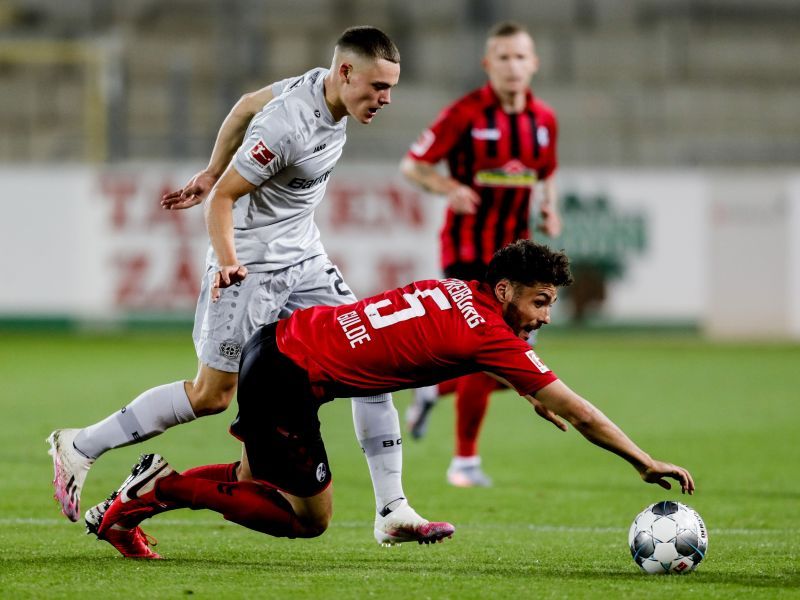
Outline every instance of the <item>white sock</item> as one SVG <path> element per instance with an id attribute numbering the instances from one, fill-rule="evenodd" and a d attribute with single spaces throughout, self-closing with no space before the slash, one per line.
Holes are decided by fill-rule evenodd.
<path id="1" fill-rule="evenodd" d="M 75 438 L 73 444 L 82 453 L 91 458 L 96 458 L 108 450 L 136 443 L 158 435 L 175 425 L 196 419 L 182 380 L 147 390 L 122 409 L 99 422 L 82 429 Z"/>
<path id="2" fill-rule="evenodd" d="M 377 396 L 357 398 L 352 399 L 353 420 L 357 437 L 366 457 L 375 495 L 377 512 L 381 512 L 395 508 L 394 503 L 405 496 L 402 487 L 402 441 L 398 414 L 392 402 L 390 393 Z"/>
<path id="3" fill-rule="evenodd" d="M 460 469 L 472 467 L 476 467 L 481 465 L 481 459 L 479 455 L 475 455 L 466 457 L 462 456 L 455 456 L 452 458 L 450 467 L 454 469 Z"/>
<path id="4" fill-rule="evenodd" d="M 438 400 L 439 397 L 438 384 L 434 384 L 434 385 L 417 388 L 414 391 L 415 401 L 425 403 L 432 403 Z"/>

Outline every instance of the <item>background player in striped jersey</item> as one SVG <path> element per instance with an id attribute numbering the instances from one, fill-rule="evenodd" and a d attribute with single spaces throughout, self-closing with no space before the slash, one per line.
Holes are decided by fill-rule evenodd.
<path id="1" fill-rule="evenodd" d="M 345 304 L 356 299 L 328 258 L 313 217 L 346 140 L 346 116 L 368 125 L 380 109 L 390 103 L 391 89 L 397 84 L 400 71 L 398 50 L 384 33 L 372 27 L 357 27 L 346 30 L 337 42 L 331 68 L 314 68 L 300 77 L 284 80 L 243 99 L 222 125 L 209 167 L 191 180 L 187 190 L 168 195 L 162 203 L 168 208 L 184 208 L 198 203 L 214 182 L 205 210 L 211 243 L 195 319 L 193 336 L 200 365 L 195 381 L 179 381 L 148 390 L 118 412 L 87 428 L 55 430 L 49 439 L 55 472 L 55 494 L 65 515 L 74 521 L 78 518 L 81 486 L 94 460 L 107 450 L 148 439 L 175 425 L 227 409 L 236 390 L 241 347 L 259 325 L 284 317 L 297 309 L 319 304 Z M 352 400 L 356 433 L 366 455 L 376 495 L 375 535 L 378 542 L 420 540 L 427 521 L 418 516 L 405 499 L 401 481 L 402 457 L 400 444 L 384 445 L 384 440 L 400 440 L 399 418 L 388 393 Z M 127 555 L 148 554 L 139 529 L 117 527 L 106 538 Z M 226 481 L 242 477 L 240 465 L 220 465 L 192 475 Z"/>
<path id="2" fill-rule="evenodd" d="M 494 26 L 488 36 L 482 65 L 488 76 L 487 84 L 447 106 L 412 146 L 400 167 L 407 178 L 429 191 L 446 196 L 448 204 L 445 222 L 440 235 L 442 270 L 447 277 L 483 281 L 489 261 L 496 250 L 517 239 L 529 237 L 529 212 L 534 189 L 539 182 L 544 196 L 539 200 L 540 228 L 548 236 L 557 236 L 561 229 L 555 184 L 557 125 L 554 111 L 531 93 L 530 82 L 539 67 L 532 36 L 519 24 L 507 22 Z M 424 435 L 430 410 L 439 396 L 456 391 L 456 452 L 447 473 L 449 483 L 462 487 L 491 485 L 491 480 L 482 470 L 477 448 L 479 431 L 488 406 L 489 394 L 500 387 L 494 380 L 480 372 L 458 380 L 415 390 L 415 400 L 407 414 L 408 429 L 415 439 Z M 440 173 L 434 164 L 446 160 L 449 171 L 447 175 Z"/>
<path id="3" fill-rule="evenodd" d="M 227 484 L 178 474 L 158 455 L 145 455 L 92 526 L 102 536 L 118 523 L 139 527 L 141 521 L 165 510 L 181 508 L 210 509 L 246 527 L 278 537 L 318 537 L 330 523 L 332 502 L 331 475 L 316 413 L 322 403 L 347 395 L 387 392 L 480 370 L 491 372 L 505 381 L 533 404 L 538 413 L 566 428 L 555 414 L 569 421 L 588 440 L 630 462 L 644 481 L 671 488 L 665 478 L 677 479 L 683 492 L 694 493 L 694 482 L 686 468 L 652 459 L 603 413 L 560 381 L 527 344 L 528 335 L 550 321 L 550 308 L 557 298 L 558 287 L 572 283 L 567 256 L 526 239 L 501 249 L 491 261 L 485 283 L 455 279 L 419 281 L 345 306 L 321 306 L 297 311 L 284 320 L 261 327 L 247 343 L 243 351 L 238 399 L 239 413 L 231 429 L 244 443 L 243 464 L 254 480 Z M 454 533 L 451 525 L 429 523 L 427 541 L 437 541 Z"/>

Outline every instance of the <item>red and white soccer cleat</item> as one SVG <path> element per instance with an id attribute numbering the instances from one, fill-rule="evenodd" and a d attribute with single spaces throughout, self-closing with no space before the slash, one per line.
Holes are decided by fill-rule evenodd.
<path id="1" fill-rule="evenodd" d="M 89 510 L 86 515 L 87 529 L 102 539 L 112 526 L 118 523 L 120 527 L 130 527 L 155 514 L 169 508 L 169 504 L 156 499 L 155 490 L 156 484 L 159 480 L 177 474 L 159 454 L 148 454 L 142 456 L 120 488 L 105 501 Z"/>
<path id="2" fill-rule="evenodd" d="M 116 526 L 112 526 L 104 532 L 103 536 L 99 538 L 108 542 L 122 554 L 125 558 L 146 559 L 161 559 L 162 557 L 157 553 L 151 550 L 149 546 L 155 546 L 157 543 L 155 539 L 145 534 L 139 526 L 132 529 L 117 529 Z"/>
<path id="3" fill-rule="evenodd" d="M 427 544 L 440 542 L 447 538 L 451 538 L 455 530 L 454 526 L 446 522 L 431 522 L 418 515 L 404 498 L 400 505 L 391 512 L 385 515 L 377 514 L 375 519 L 374 534 L 376 541 L 383 546 L 391 546 L 406 542 L 417 542 L 421 544 Z"/>
<path id="4" fill-rule="evenodd" d="M 97 534 L 104 515 L 119 493 L 115 490 L 106 500 L 91 508 L 86 512 L 85 519 L 88 534 L 96 534 L 98 538 L 108 542 L 126 558 L 160 559 L 160 555 L 150 550 L 149 546 L 156 546 L 156 540 L 144 533 L 138 525 L 130 528 L 124 528 L 116 524 L 106 531 L 102 538 Z"/>

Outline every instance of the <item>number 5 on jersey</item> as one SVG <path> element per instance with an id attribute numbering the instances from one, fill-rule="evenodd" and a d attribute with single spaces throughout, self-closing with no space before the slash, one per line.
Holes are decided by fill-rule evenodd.
<path id="1" fill-rule="evenodd" d="M 403 294 L 404 300 L 409 304 L 408 308 L 398 310 L 394 312 L 382 315 L 378 311 L 392 303 L 388 298 L 365 306 L 365 314 L 373 328 L 377 330 L 407 320 L 423 316 L 426 311 L 420 298 L 431 297 L 440 310 L 450 310 L 452 306 L 442 290 L 438 288 L 433 288 L 426 290 L 417 290 L 412 294 L 407 293 Z"/>

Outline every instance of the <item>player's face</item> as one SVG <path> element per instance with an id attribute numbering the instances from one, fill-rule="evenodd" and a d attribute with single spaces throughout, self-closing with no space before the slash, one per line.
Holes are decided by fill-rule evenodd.
<path id="1" fill-rule="evenodd" d="M 342 101 L 348 114 L 363 124 L 369 124 L 380 109 L 391 103 L 391 89 L 399 82 L 400 65 L 383 59 L 357 60 L 352 62 L 352 68 L 345 78 L 341 93 Z"/>
<path id="2" fill-rule="evenodd" d="M 550 322 L 550 310 L 557 297 L 557 291 L 555 286 L 547 284 L 536 284 L 532 286 L 511 286 L 506 292 L 503 304 L 503 317 L 506 322 L 521 339 L 527 340 L 531 332 Z"/>
<path id="3" fill-rule="evenodd" d="M 482 63 L 493 89 L 501 96 L 523 93 L 527 91 L 533 76 L 538 68 L 538 62 L 532 38 L 527 34 L 521 32 L 511 36 L 493 37 L 487 41 L 486 53 L 483 59 Z"/>

